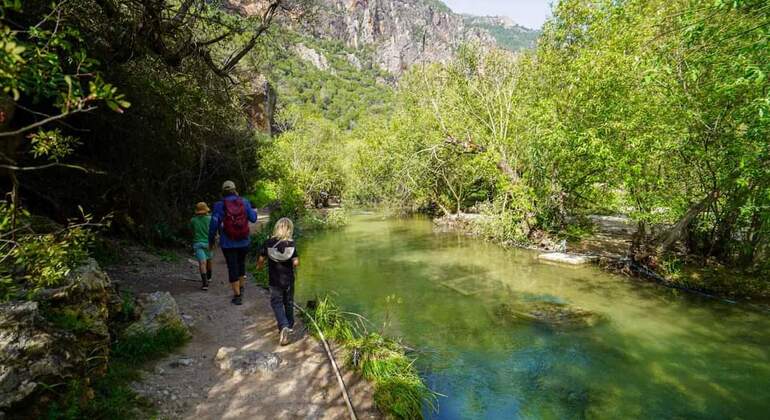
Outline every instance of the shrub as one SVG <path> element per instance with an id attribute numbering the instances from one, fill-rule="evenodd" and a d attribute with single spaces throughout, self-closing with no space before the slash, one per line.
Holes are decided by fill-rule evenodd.
<path id="1" fill-rule="evenodd" d="M 253 193 L 247 196 L 250 202 L 257 208 L 264 208 L 274 203 L 279 200 L 279 189 L 277 184 L 273 181 L 257 181 L 253 188 Z"/>
<path id="2" fill-rule="evenodd" d="M 339 209 L 331 209 L 324 211 L 318 211 L 312 210 L 305 213 L 300 220 L 298 225 L 302 231 L 310 231 L 330 229 L 337 229 L 343 227 L 349 223 L 349 215 L 347 211 L 341 208 Z"/>
<path id="3" fill-rule="evenodd" d="M 16 229 L 12 228 L 13 206 L 3 201 L 0 204 L 0 276 L 0 299 L 7 300 L 24 290 L 32 294 L 40 289 L 58 286 L 63 282 L 72 269 L 83 263 L 89 256 L 89 250 L 94 238 L 94 233 L 89 227 L 90 216 L 84 215 L 85 223 L 72 223 L 65 227 L 57 227 L 52 231 L 33 231 L 30 214 L 22 209 L 18 210 L 16 216 Z"/>

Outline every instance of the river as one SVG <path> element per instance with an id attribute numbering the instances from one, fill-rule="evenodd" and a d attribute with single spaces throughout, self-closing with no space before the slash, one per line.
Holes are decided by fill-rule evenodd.
<path id="1" fill-rule="evenodd" d="M 345 309 L 359 313 L 381 326 L 388 319 L 385 334 L 403 337 L 405 343 L 421 350 L 417 364 L 430 387 L 441 395 L 437 414 L 426 409 L 426 417 L 438 419 L 709 418 L 757 419 L 770 417 L 770 315 L 726 303 L 610 274 L 593 267 L 567 267 L 538 262 L 536 252 L 505 248 L 461 235 L 433 233 L 431 222 L 425 219 L 387 219 L 372 214 L 354 216 L 347 228 L 308 236 L 300 244 L 302 264 L 299 273 L 296 299 L 300 302 L 328 293 Z M 544 303 L 595 314 L 599 322 L 583 325 L 563 325 L 511 316 L 506 308 L 531 308 Z"/>

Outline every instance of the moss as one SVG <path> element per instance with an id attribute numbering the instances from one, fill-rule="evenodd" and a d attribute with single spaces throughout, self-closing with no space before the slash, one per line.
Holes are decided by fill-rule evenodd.
<path id="1" fill-rule="evenodd" d="M 65 307 L 46 311 L 45 316 L 57 329 L 59 329 L 75 333 L 83 333 L 92 330 L 94 322 L 88 315 L 71 307 Z"/>

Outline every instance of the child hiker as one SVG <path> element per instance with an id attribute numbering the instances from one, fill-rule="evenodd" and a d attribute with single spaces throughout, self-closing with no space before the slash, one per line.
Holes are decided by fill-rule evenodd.
<path id="1" fill-rule="evenodd" d="M 190 225 L 193 232 L 193 248 L 195 252 L 196 258 L 199 264 L 199 269 L 202 282 L 201 290 L 207 291 L 212 275 L 212 266 L 211 253 L 209 249 L 209 227 L 211 218 L 209 214 L 210 212 L 209 208 L 205 202 L 200 202 L 196 204 L 194 217 L 190 220 Z"/>
<path id="2" fill-rule="evenodd" d="M 293 239 L 293 222 L 287 218 L 281 218 L 275 225 L 272 236 L 263 243 L 260 249 L 260 255 L 256 266 L 261 270 L 266 259 L 268 260 L 268 272 L 270 291 L 270 303 L 275 315 L 280 336 L 279 341 L 280 345 L 286 345 L 289 341 L 289 336 L 293 333 L 294 319 L 293 299 L 295 278 L 295 269 L 299 264 L 299 260 L 296 245 Z"/>

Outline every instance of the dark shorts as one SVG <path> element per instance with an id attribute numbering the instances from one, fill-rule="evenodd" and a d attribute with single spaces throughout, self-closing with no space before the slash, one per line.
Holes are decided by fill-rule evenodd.
<path id="1" fill-rule="evenodd" d="M 241 248 L 223 248 L 222 250 L 228 270 L 229 282 L 233 283 L 237 281 L 246 274 L 245 266 L 245 262 L 248 251 L 248 247 Z"/>

